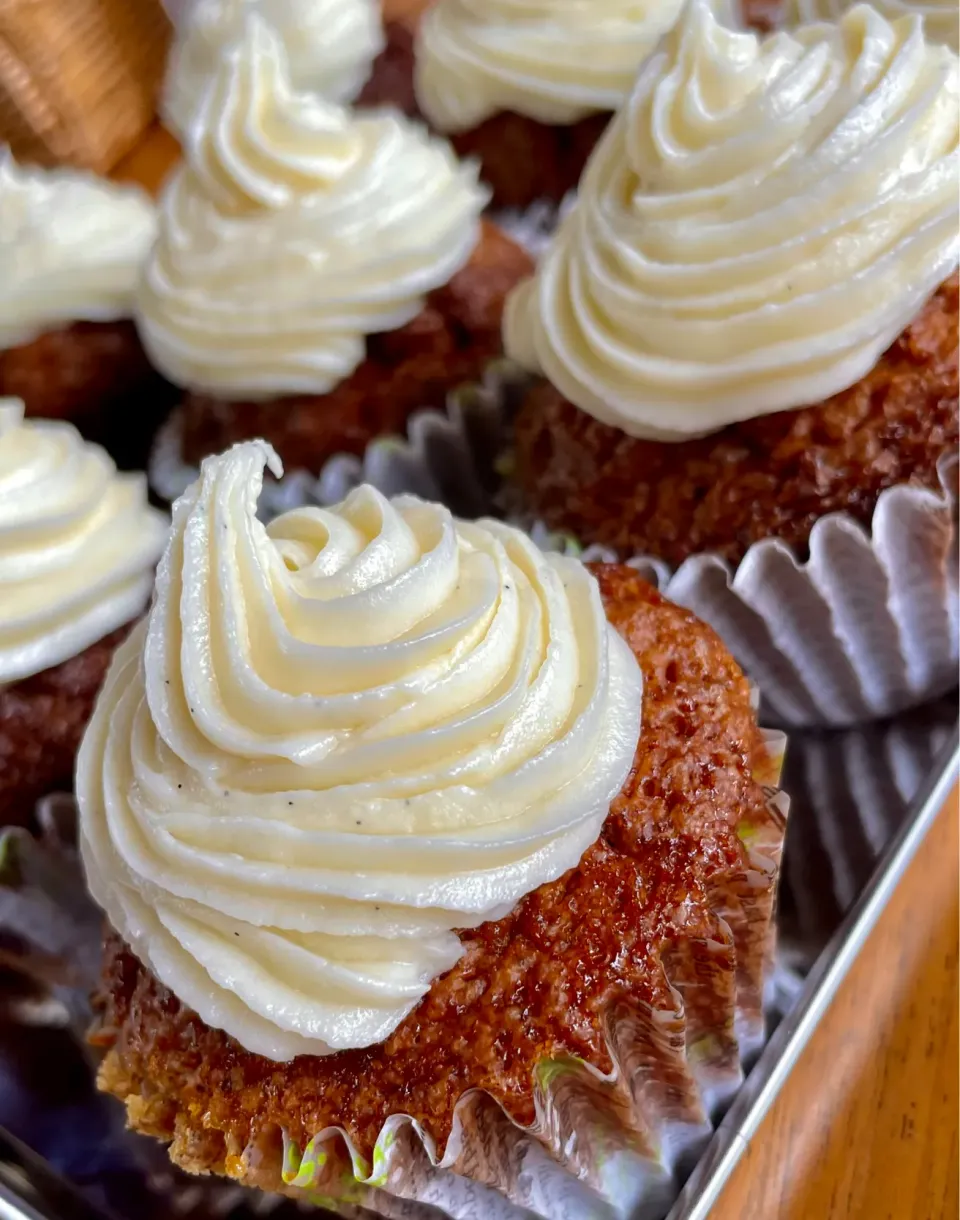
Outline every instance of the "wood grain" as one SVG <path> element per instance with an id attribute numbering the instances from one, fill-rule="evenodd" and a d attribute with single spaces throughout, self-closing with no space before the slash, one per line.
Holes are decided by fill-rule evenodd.
<path id="1" fill-rule="evenodd" d="M 958 1183 L 958 862 L 960 822 L 956 789 L 930 832 L 770 1113 L 766 1118 L 713 1213 L 716 1220 L 955 1220 L 960 1214 Z"/>

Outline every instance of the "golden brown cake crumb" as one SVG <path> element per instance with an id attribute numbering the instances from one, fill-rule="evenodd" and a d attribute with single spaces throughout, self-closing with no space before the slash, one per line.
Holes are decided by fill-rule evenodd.
<path id="1" fill-rule="evenodd" d="M 390 106 L 395 107 L 411 118 L 421 119 L 416 101 L 413 78 L 413 23 L 395 20 L 384 22 L 385 47 L 374 61 L 370 76 L 355 103 L 356 107 L 375 107 Z"/>
<path id="2" fill-rule="evenodd" d="M 678 564 L 691 554 L 714 551 L 736 564 L 753 542 L 778 536 L 805 556 L 811 529 L 820 516 L 843 510 L 867 527 L 882 490 L 901 483 L 937 488 L 937 460 L 958 442 L 958 277 L 952 276 L 864 379 L 822 403 L 738 423 L 700 439 L 676 443 L 637 440 L 579 410 L 546 382 L 532 388 L 522 405 L 515 425 L 516 479 L 526 505 L 552 528 L 570 532 L 582 542 L 607 544 L 624 556 L 645 553 Z"/>
<path id="3" fill-rule="evenodd" d="M 629 568 L 611 565 L 596 568 L 609 617 L 636 652 L 644 675 L 643 722 L 634 767 L 597 840 L 574 869 L 525 897 L 508 917 L 460 934 L 466 952 L 385 1042 L 371 1048 L 277 1063 L 250 1053 L 189 1011 L 114 938 L 107 943 L 97 1043 L 109 1049 L 100 1077 L 101 1086 L 125 1100 L 133 1127 L 173 1142 L 172 1158 L 194 1171 L 243 1172 L 238 1156 L 252 1141 L 267 1142 L 280 1126 L 302 1146 L 327 1125 L 342 1125 L 367 1157 L 387 1115 L 404 1111 L 419 1120 L 443 1150 L 457 1100 L 469 1088 L 487 1089 L 521 1124 L 533 1121 L 533 1069 L 542 1058 L 561 1053 L 579 1056 L 603 1071 L 610 1068 L 603 1017 L 613 1004 L 670 1004 L 660 957 L 679 943 L 719 932 L 709 896 L 710 887 L 741 874 L 747 858 L 735 828 L 744 817 L 761 826 L 769 815 L 753 773 L 763 752 L 746 681 L 711 629 L 661 597 Z M 266 1182 L 278 1184 L 276 1156 Z"/>
<path id="4" fill-rule="evenodd" d="M 30 818 L 37 800 L 52 791 L 72 791 L 75 756 L 114 651 L 130 628 L 123 627 L 87 648 L 79 655 L 38 674 L 0 688 L 0 824 L 23 824 Z"/>
<path id="5" fill-rule="evenodd" d="M 77 423 L 100 413 L 116 400 L 134 392 L 153 375 L 132 321 L 100 323 L 79 322 L 67 327 L 46 332 L 30 343 L 0 351 L 0 396 L 18 397 L 24 401 L 27 415 L 67 419 Z"/>

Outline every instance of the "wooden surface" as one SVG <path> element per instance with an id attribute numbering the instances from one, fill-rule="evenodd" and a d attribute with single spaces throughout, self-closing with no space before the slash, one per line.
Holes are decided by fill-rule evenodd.
<path id="1" fill-rule="evenodd" d="M 716 1220 L 957 1220 L 958 1214 L 958 869 L 958 816 L 956 791 L 925 841 L 886 912 L 742 1162 L 714 1214 Z M 175 141 L 158 126 L 117 169 L 117 176 L 156 189 L 179 154 Z"/>
<path id="2" fill-rule="evenodd" d="M 958 1191 L 958 856 L 960 845 L 957 789 L 929 833 L 830 1008 L 740 1164 L 713 1215 L 714 1220 L 957 1220 L 960 1210 Z"/>

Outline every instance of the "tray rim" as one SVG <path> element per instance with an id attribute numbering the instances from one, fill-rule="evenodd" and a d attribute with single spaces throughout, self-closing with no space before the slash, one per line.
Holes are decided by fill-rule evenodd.
<path id="1" fill-rule="evenodd" d="M 773 1032 L 683 1187 L 665 1220 L 706 1220 L 820 1022 L 960 776 L 960 722 L 956 723 L 925 782 L 911 802 L 905 819 L 882 854 L 866 886 L 817 957 L 805 981 L 796 1003 Z"/>

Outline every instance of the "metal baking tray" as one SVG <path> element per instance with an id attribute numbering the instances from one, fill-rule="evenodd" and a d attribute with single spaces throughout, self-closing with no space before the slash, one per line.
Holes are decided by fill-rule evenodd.
<path id="1" fill-rule="evenodd" d="M 956 695 L 949 700 L 884 726 L 833 734 L 792 735 L 784 786 L 793 798 L 784 861 L 779 921 L 782 943 L 793 948 L 796 986 L 770 1037 L 682 1189 L 666 1220 L 705 1220 L 822 1017 L 960 774 Z M 298 1214 L 292 1203 L 274 1203 L 246 1192 L 191 1203 L 182 1185 L 174 1206 L 169 1174 L 149 1175 L 132 1189 L 100 1190 L 93 1170 L 78 1187 L 60 1175 L 36 1152 L 0 1128 L 0 1220 L 169 1220 L 178 1215 L 187 1220 L 248 1220 L 267 1214 L 278 1220 Z M 830 843 L 831 856 L 844 856 L 830 893 L 814 894 L 816 914 L 824 926 L 811 937 L 809 919 L 804 934 L 803 897 L 794 892 L 793 877 L 801 877 L 817 835 L 816 794 L 825 792 L 831 835 L 841 826 L 847 841 Z M 90 1165 L 81 1150 L 71 1163 Z M 117 1171 L 108 1157 L 104 1178 Z M 106 1100 L 94 1098 L 90 1087 L 90 1107 Z M 5 1114 L 0 1090 L 0 1124 Z M 67 1177 L 82 1177 L 67 1166 Z M 821 861 L 810 867 L 820 876 Z M 54 1105 L 75 1106 L 76 1099 Z"/>

